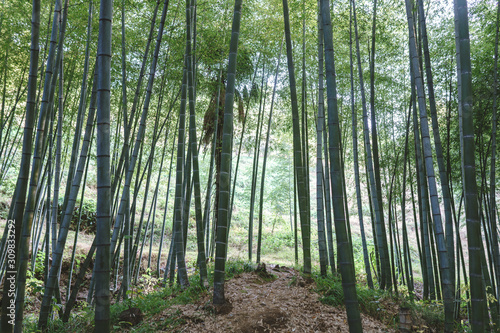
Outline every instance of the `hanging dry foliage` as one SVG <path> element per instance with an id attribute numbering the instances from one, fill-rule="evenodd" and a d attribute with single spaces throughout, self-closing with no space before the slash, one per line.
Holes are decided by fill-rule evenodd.
<path id="1" fill-rule="evenodd" d="M 209 145 L 212 140 L 213 134 L 215 131 L 215 114 L 217 99 L 217 91 L 212 94 L 212 96 L 208 108 L 204 116 L 203 131 L 203 141 L 205 145 Z M 225 97 L 225 91 L 224 87 L 221 87 L 220 95 L 219 100 L 219 121 L 218 119 L 219 126 L 222 125 L 223 119 L 223 113 Z"/>
<path id="2" fill-rule="evenodd" d="M 237 90 L 235 90 L 235 94 L 237 98 L 238 106 L 238 119 L 241 123 L 242 122 L 245 116 L 244 111 L 244 107 L 243 98 L 239 91 Z"/>

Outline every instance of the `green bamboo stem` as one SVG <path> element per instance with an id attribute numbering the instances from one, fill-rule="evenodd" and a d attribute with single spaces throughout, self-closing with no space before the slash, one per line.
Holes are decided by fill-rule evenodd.
<path id="1" fill-rule="evenodd" d="M 379 285 L 381 289 L 388 289 L 391 287 L 390 270 L 389 253 L 383 218 L 382 207 L 380 207 L 381 199 L 378 198 L 377 179 L 374 169 L 374 162 L 372 156 L 372 151 L 369 136 L 368 118 L 365 93 L 364 88 L 364 82 L 362 72 L 358 32 L 355 1 L 353 0 L 353 14 L 357 56 L 358 71 L 361 96 L 363 111 L 363 126 L 365 149 L 367 169 L 368 169 L 370 193 L 371 204 L 373 207 L 375 218 L 376 243 L 377 243 L 378 256 L 380 261 L 380 274 Z"/>
<path id="2" fill-rule="evenodd" d="M 354 91 L 354 82 L 352 44 L 352 4 L 351 2 L 350 19 L 350 66 L 351 100 L 351 107 L 353 147 L 353 155 L 355 176 L 356 190 L 357 205 L 363 251 L 363 258 L 365 267 L 365 271 L 369 288 L 373 289 L 374 287 L 371 272 L 369 261 L 368 252 L 364 227 L 361 194 L 358 157 L 357 120 L 357 114 L 355 106 Z"/>
<path id="3" fill-rule="evenodd" d="M 40 111 L 38 115 L 37 136 L 36 134 L 29 189 L 25 187 L 28 181 L 27 172 L 19 172 L 23 175 L 23 179 L 18 178 L 19 182 L 19 186 L 23 187 L 24 191 L 18 190 L 13 218 L 16 222 L 16 243 L 19 250 L 17 261 L 17 281 L 15 321 L 14 331 L 21 333 L 24 314 L 24 302 L 26 283 L 26 279 L 29 250 L 29 241 L 34 214 L 34 210 L 36 202 L 39 174 L 41 168 L 42 152 L 44 144 L 44 138 L 47 136 L 45 124 L 48 116 L 48 101 L 50 93 L 50 83 L 52 75 L 55 53 L 56 39 L 58 28 L 58 19 L 61 9 L 61 2 L 58 0 L 54 12 L 53 26 L 47 66 L 46 71 L 44 89 Z M 21 165 L 21 169 L 26 167 L 29 171 L 30 158 L 26 160 L 27 165 Z M 24 201 L 27 192 L 28 196 L 26 206 Z M 27 112 L 35 110 L 27 107 Z M 30 141 L 32 130 L 28 138 L 24 137 Z M 34 12 L 33 16 L 39 15 Z M 23 149 L 24 154 L 28 152 Z M 34 8 L 38 7 L 37 3 Z"/>
<path id="4" fill-rule="evenodd" d="M 321 10 L 324 38 L 327 90 L 329 137 L 330 168 L 332 193 L 334 193 L 333 202 L 335 227 L 337 239 L 338 257 L 339 264 L 342 277 L 342 284 L 349 327 L 349 332 L 362 332 L 362 325 L 359 312 L 355 282 L 355 277 L 354 264 L 352 261 L 352 247 L 348 237 L 346 225 L 346 219 L 343 196 L 345 195 L 342 185 L 342 176 L 339 117 L 337 99 L 337 89 L 336 85 L 332 26 L 330 14 L 329 0 L 321 0 Z"/>
<path id="5" fill-rule="evenodd" d="M 213 303 L 218 305 L 225 303 L 224 285 L 225 273 L 225 264 L 227 256 L 228 227 L 230 222 L 229 219 L 230 190 L 232 145 L 233 139 L 233 108 L 235 85 L 236 65 L 240 25 L 242 0 L 235 0 L 233 20 L 229 53 L 229 60 L 227 76 L 227 88 L 225 96 L 224 121 L 222 140 L 221 163 L 220 174 L 219 201 L 216 233 L 216 249 L 214 275 L 214 284 Z"/>
<path id="6" fill-rule="evenodd" d="M 131 158 L 129 167 L 127 171 L 126 178 L 119 209 L 114 225 L 111 241 L 111 252 L 114 254 L 119 232 L 122 227 L 123 219 L 125 212 L 125 207 L 129 197 L 131 182 L 137 159 L 138 152 L 143 143 L 146 126 L 146 121 L 149 110 L 150 101 L 152 93 L 152 89 L 158 60 L 160 47 L 162 39 L 169 0 L 165 0 L 158 30 L 158 34 L 152 61 L 150 67 L 150 73 L 145 97 L 138 131 Z M 133 104 L 136 104 L 135 99 Z"/>
<path id="7" fill-rule="evenodd" d="M 426 105 L 424 93 L 424 86 L 418 57 L 414 26 L 413 21 L 411 1 L 406 0 L 406 7 L 409 31 L 410 49 L 411 65 L 416 85 L 420 115 L 420 126 L 427 179 L 432 211 L 432 217 L 438 253 L 438 260 L 445 310 L 445 332 L 451 332 L 453 329 L 453 283 L 450 268 L 449 260 L 450 258 L 447 249 L 441 217 L 439 201 L 435 177 L 429 132 Z M 430 67 L 428 71 L 430 74 Z"/>
<path id="8" fill-rule="evenodd" d="M 332 212 L 332 203 L 330 193 L 330 184 L 329 167 L 327 127 L 325 117 L 323 116 L 321 120 L 323 129 L 322 134 L 324 163 L 323 176 L 323 182 L 325 209 L 327 242 L 329 263 L 332 275 L 336 273 L 335 257 L 335 253 L 333 241 Z M 319 81 L 318 92 L 318 108 L 321 107 L 324 115 L 324 61 L 323 52 L 324 47 L 323 38 L 323 28 L 321 22 L 321 15 L 319 9 L 318 11 L 318 32 L 319 36 L 318 55 L 318 64 L 319 70 L 318 77 Z M 318 0 L 318 9 L 320 8 L 320 3 Z"/>
<path id="9" fill-rule="evenodd" d="M 307 187 L 307 183 L 306 168 L 303 162 L 303 155 L 305 152 L 301 144 L 301 134 L 299 120 L 299 114 L 297 102 L 297 97 L 294 66 L 293 62 L 291 36 L 290 28 L 288 2 L 287 0 L 283 0 L 283 7 L 287 56 L 291 100 L 292 112 L 293 133 L 294 167 L 296 170 L 297 180 L 298 198 L 300 217 L 304 266 L 303 270 L 304 274 L 311 274 L 310 217 L 310 211 Z"/>
<path id="10" fill-rule="evenodd" d="M 173 231 L 175 244 L 173 249 L 178 267 L 178 277 L 181 287 L 185 287 L 189 285 L 185 263 L 184 251 L 183 228 L 182 223 L 183 219 L 182 215 L 183 205 L 183 194 L 182 194 L 184 167 L 185 155 L 185 129 L 186 107 L 187 85 L 187 68 L 185 67 L 183 71 L 183 79 L 181 97 L 181 101 L 179 117 L 178 137 L 176 166 L 176 177 L 174 210 Z M 173 268 L 175 264 L 171 263 L 170 279 L 173 280 Z"/>
<path id="11" fill-rule="evenodd" d="M 195 194 L 195 207 L 197 238 L 197 250 L 198 248 L 197 265 L 200 270 L 200 285 L 205 286 L 207 278 L 206 256 L 204 242 L 204 232 L 202 214 L 199 168 L 196 128 L 195 109 L 195 91 L 194 87 L 193 56 L 191 47 L 192 31 L 192 23 L 191 14 L 195 17 L 195 13 L 191 13 L 192 7 L 189 0 L 186 0 L 186 21 L 187 29 L 186 33 L 187 37 L 186 40 L 188 80 L 188 89 L 190 120 L 190 124 L 189 128 L 190 132 L 189 138 L 192 152 L 193 175 L 193 179 Z"/>
<path id="12" fill-rule="evenodd" d="M 265 181 L 265 177 L 267 160 L 269 145 L 270 131 L 271 133 L 272 118 L 275 99 L 280 63 L 283 43 L 281 43 L 277 61 L 273 90 L 270 109 L 266 137 L 266 144 L 265 144 L 263 161 L 261 181 L 260 189 L 259 212 L 258 232 L 257 243 L 257 257 L 256 259 L 257 263 L 260 263 L 261 255 L 262 233 L 263 221 L 263 209 Z"/>
<path id="13" fill-rule="evenodd" d="M 453 225 L 451 211 L 450 194 L 448 182 L 448 177 L 445 170 L 441 140 L 439 132 L 439 126 L 437 118 L 437 112 L 435 98 L 432 72 L 430 59 L 424 8 L 423 2 L 422 0 L 418 0 L 418 5 L 422 43 L 423 45 L 426 74 L 429 99 L 429 103 L 432 122 L 432 129 L 436 154 L 436 158 L 438 163 L 439 173 L 444 206 L 446 232 L 446 246 L 450 263 L 455 262 L 454 252 Z M 454 265 L 450 265 L 450 281 L 453 294 L 454 293 L 455 283 L 455 274 Z"/>
<path id="14" fill-rule="evenodd" d="M 496 299 L 500 300 L 500 252 L 498 242 L 498 238 L 496 218 L 496 169 L 496 156 L 497 116 L 498 111 L 497 102 L 498 72 L 498 55 L 500 8 L 500 1 L 497 1 L 496 33 L 495 35 L 494 64 L 493 100 L 492 107 L 491 157 L 490 160 L 490 200 L 489 204 L 490 208 L 490 221 L 492 232 L 492 240 L 495 271 L 497 290 Z"/>
<path id="15" fill-rule="evenodd" d="M 265 75 L 265 62 L 262 69 L 262 75 L 259 107 L 257 123 L 256 129 L 253 160 L 252 179 L 251 189 L 250 204 L 249 224 L 248 231 L 248 255 L 249 261 L 252 261 L 253 245 L 253 228 L 254 212 L 257 184 L 257 177 L 260 153 L 260 144 L 263 122 L 263 111 L 265 108 L 265 101 L 267 94 L 267 75 Z M 264 77 L 266 79 L 264 82 Z"/>
<path id="16" fill-rule="evenodd" d="M 49 274 L 49 279 L 46 284 L 39 317 L 38 326 L 42 329 L 47 326 L 48 318 L 51 309 L 52 297 L 54 291 L 57 287 L 58 275 L 62 261 L 62 257 L 66 242 L 69 225 L 72 218 L 74 209 L 80 186 L 90 147 L 90 138 L 93 131 L 95 114 L 97 101 L 97 84 L 93 85 L 91 102 L 85 132 L 84 140 L 81 149 L 78 165 L 72 184 L 72 188 L 66 209 L 61 217 L 60 229 L 56 249 L 52 254 L 53 258 Z M 97 70 L 94 75 L 95 78 L 94 82 L 97 83 Z"/>
<path id="17" fill-rule="evenodd" d="M 94 269 L 95 279 L 95 332 L 101 332 L 105 333 L 110 331 L 110 275 L 111 271 L 110 264 L 110 253 L 111 199 L 110 164 L 110 96 L 111 74 L 111 27 L 113 8 L 112 0 L 101 0 L 99 24 L 98 63 L 97 68 L 98 77 L 97 82 L 97 155 L 97 182 L 96 237 L 96 257 Z"/>

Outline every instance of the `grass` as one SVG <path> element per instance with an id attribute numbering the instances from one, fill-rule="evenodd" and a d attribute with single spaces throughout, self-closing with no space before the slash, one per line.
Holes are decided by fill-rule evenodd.
<path id="1" fill-rule="evenodd" d="M 153 276 L 146 274 L 141 277 L 138 285 L 129 292 L 130 299 L 116 304 L 111 304 L 111 319 L 112 331 L 117 332 L 126 331 L 124 324 L 119 318 L 121 312 L 131 307 L 136 307 L 142 310 L 144 317 L 141 323 L 127 330 L 135 332 L 174 331 L 185 323 L 180 311 L 176 306 L 196 302 L 202 297 L 210 295 L 211 291 L 200 286 L 199 275 L 195 274 L 189 277 L 190 286 L 183 290 L 178 285 L 161 287 L 161 281 Z M 358 299 L 361 312 L 380 321 L 388 327 L 398 329 L 400 307 L 409 307 L 415 328 L 419 327 L 423 332 L 427 328 L 433 331 L 442 331 L 444 322 L 443 307 L 439 302 L 410 301 L 403 289 L 400 294 L 368 288 L 364 281 L 358 281 L 357 287 Z M 92 307 L 84 303 L 74 310 L 68 323 L 64 323 L 59 319 L 49 320 L 48 332 L 61 333 L 66 332 L 83 333 L 92 331 L 94 314 Z M 315 270 L 311 275 L 316 284 L 315 290 L 320 296 L 320 301 L 333 307 L 343 306 L 344 301 L 341 278 L 337 275 L 320 276 L 319 272 Z M 253 271 L 257 268 L 256 264 L 240 260 L 226 262 L 226 280 L 230 280 L 239 274 Z M 25 332 L 37 332 L 37 318 L 33 314 L 25 319 Z M 208 265 L 209 273 L 209 286 L 213 284 L 213 262 Z M 467 327 L 460 325 L 456 330 L 460 332 L 467 332 Z"/>
<path id="2" fill-rule="evenodd" d="M 400 308 L 404 307 L 409 308 L 414 328 L 418 327 L 417 331 L 422 332 L 432 331 L 433 332 L 441 332 L 444 328 L 444 308 L 442 302 L 438 301 L 420 300 L 411 299 L 405 286 L 399 286 L 399 293 L 368 288 L 367 284 L 358 277 L 357 286 L 357 294 L 360 311 L 364 314 L 377 319 L 386 325 L 395 329 L 399 329 L 399 316 Z M 344 302 L 342 284 L 340 276 L 332 276 L 322 277 L 317 273 L 312 275 L 316 282 L 316 291 L 321 295 L 320 302 L 333 306 L 343 306 Z M 470 328 L 466 320 L 467 316 L 465 303 L 460 310 L 459 319 L 456 324 L 455 332 L 469 332 Z"/>
<path id="3" fill-rule="evenodd" d="M 183 290 L 178 285 L 161 287 L 161 280 L 147 274 L 142 276 L 139 284 L 130 291 L 130 299 L 111 305 L 111 319 L 112 331 L 119 332 L 124 331 L 124 323 L 119 320 L 120 313 L 130 307 L 136 307 L 142 310 L 144 317 L 142 322 L 130 330 L 134 332 L 151 332 L 161 330 L 172 331 L 185 322 L 179 315 L 179 310 L 174 308 L 170 311 L 165 311 L 173 306 L 196 302 L 201 297 L 211 292 L 200 286 L 199 275 L 195 274 L 189 277 L 190 286 Z M 49 320 L 48 332 L 63 333 L 69 332 L 78 333 L 85 333 L 93 331 L 94 309 L 86 303 L 74 309 L 68 322 L 64 323 L 59 319 Z M 226 267 L 226 279 L 228 280 L 241 273 L 255 271 L 256 265 L 242 261 L 228 261 Z M 39 332 L 37 325 L 37 317 L 30 315 L 25 319 L 25 332 Z M 209 275 L 209 285 L 213 285 L 212 274 Z M 209 264 L 209 269 L 213 272 L 213 264 Z M 147 293 L 147 289 L 153 290 Z"/>
<path id="4" fill-rule="evenodd" d="M 195 275 L 190 278 L 190 286 L 183 291 L 177 286 L 161 288 L 157 288 L 152 292 L 145 294 L 141 288 L 134 288 L 130 294 L 131 299 L 115 304 L 111 305 L 111 315 L 112 331 L 120 332 L 124 330 L 123 323 L 119 319 L 120 313 L 130 307 L 136 307 L 140 309 L 144 315 L 144 319 L 141 324 L 134 328 L 133 332 L 149 332 L 161 329 L 170 329 L 182 324 L 174 313 L 166 317 L 159 323 L 150 319 L 176 304 L 185 304 L 195 302 L 205 291 L 199 284 L 199 277 Z M 68 323 L 63 323 L 60 319 L 50 320 L 48 326 L 48 331 L 56 333 L 74 332 L 75 333 L 84 333 L 93 331 L 94 310 L 87 303 L 73 311 Z M 25 332 L 38 332 L 35 318 L 31 317 L 25 321 Z M 153 283 L 159 282 L 151 276 L 150 281 Z"/>
<path id="5" fill-rule="evenodd" d="M 365 314 L 378 319 L 389 326 L 393 326 L 396 321 L 397 314 L 395 310 L 398 299 L 392 294 L 388 292 L 375 289 L 368 288 L 366 284 L 360 283 L 358 280 L 357 287 L 358 302 L 361 312 Z M 330 275 L 325 278 L 314 274 L 314 278 L 317 286 L 316 291 L 321 295 L 320 300 L 322 303 L 334 306 L 343 306 L 344 302 L 342 284 L 340 276 L 335 275 L 335 276 Z"/>

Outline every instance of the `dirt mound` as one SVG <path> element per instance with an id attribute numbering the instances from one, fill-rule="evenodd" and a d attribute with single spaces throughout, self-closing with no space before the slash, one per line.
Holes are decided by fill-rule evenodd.
<path id="1" fill-rule="evenodd" d="M 189 304 L 175 307 L 174 311 L 180 325 L 176 327 L 175 332 L 239 332 L 243 333 L 266 332 L 348 332 L 347 316 L 344 309 L 340 307 L 335 308 L 321 303 L 318 298 L 318 294 L 314 292 L 315 285 L 314 281 L 302 278 L 299 272 L 291 268 L 281 267 L 277 270 L 275 266 L 269 265 L 274 277 L 271 281 L 262 278 L 262 272 L 243 273 L 225 283 L 225 296 L 232 306 L 231 311 L 218 314 L 207 310 L 211 301 L 211 296 L 209 292 L 196 304 Z M 394 332 L 379 321 L 361 314 L 364 332 Z M 161 314 L 155 319 L 162 320 L 172 314 L 172 308 L 166 313 Z"/>
<path id="2" fill-rule="evenodd" d="M 121 312 L 119 317 L 120 323 L 122 326 L 127 327 L 134 326 L 138 324 L 143 320 L 143 316 L 142 311 L 138 308 L 134 307 L 125 310 Z"/>
<path id="3" fill-rule="evenodd" d="M 255 313 L 252 317 L 242 321 L 236 331 L 246 333 L 252 333 L 256 332 L 260 333 L 277 331 L 277 330 L 286 328 L 286 324 L 289 318 L 287 314 L 282 311 L 278 308 L 271 308 Z"/>

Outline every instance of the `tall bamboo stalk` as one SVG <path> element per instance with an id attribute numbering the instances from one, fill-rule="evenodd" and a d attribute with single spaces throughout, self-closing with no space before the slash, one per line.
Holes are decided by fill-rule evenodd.
<path id="1" fill-rule="evenodd" d="M 195 111 L 195 95 L 194 82 L 193 57 L 191 47 L 191 41 L 193 37 L 192 28 L 192 20 L 191 15 L 195 15 L 195 13 L 191 13 L 192 7 L 189 0 L 186 0 L 187 44 L 188 90 L 190 118 L 190 133 L 189 138 L 192 152 L 193 174 L 193 179 L 195 194 L 196 225 L 197 235 L 197 244 L 198 248 L 197 265 L 200 270 L 200 285 L 205 286 L 207 278 L 206 256 L 204 242 L 204 232 L 202 216 L 201 197 L 197 141 Z"/>
<path id="2" fill-rule="evenodd" d="M 162 39 L 166 16 L 169 4 L 169 0 L 165 0 L 159 27 L 158 28 L 158 34 L 152 61 L 150 67 L 150 73 L 142 112 L 138 131 L 130 161 L 129 167 L 127 171 L 126 178 L 119 209 L 114 225 L 111 242 L 111 252 L 114 254 L 119 232 L 122 228 L 123 219 L 129 196 L 130 187 L 139 149 L 142 146 L 145 134 L 146 121 L 149 110 L 150 101 L 152 93 L 152 89 L 158 60 L 160 47 Z M 130 118 L 129 123 L 129 127 L 132 120 Z"/>
<path id="3" fill-rule="evenodd" d="M 257 263 L 260 263 L 261 253 L 262 232 L 263 220 L 263 208 L 264 196 L 265 180 L 265 176 L 267 160 L 269 145 L 269 141 L 271 129 L 272 121 L 273 110 L 274 104 L 279 71 L 280 62 L 281 58 L 282 47 L 283 43 L 281 43 L 276 68 L 274 84 L 271 103 L 268 122 L 267 128 L 266 141 L 264 152 L 261 181 L 260 189 L 259 212 L 258 234 L 257 253 Z"/>
<path id="4" fill-rule="evenodd" d="M 227 88 L 225 96 L 224 121 L 222 140 L 219 198 L 218 214 L 216 232 L 216 249 L 214 275 L 214 284 L 213 303 L 217 305 L 224 304 L 226 300 L 224 291 L 225 267 L 227 256 L 227 249 L 229 218 L 230 192 L 232 143 L 233 141 L 233 109 L 238 42 L 240 29 L 241 10 L 242 0 L 235 0 L 229 55 L 229 60 L 227 76 Z"/>
<path id="5" fill-rule="evenodd" d="M 250 202 L 249 225 L 248 230 L 248 253 L 249 261 L 252 261 L 253 243 L 253 227 L 254 211 L 256 194 L 257 182 L 257 177 L 260 153 L 260 145 L 262 128 L 263 120 L 263 111 L 265 107 L 265 102 L 267 90 L 267 75 L 265 75 L 265 61 L 262 69 L 262 72 L 259 108 L 257 122 L 255 138 L 254 151 L 253 161 L 252 176 L 251 191 Z"/>
<path id="6" fill-rule="evenodd" d="M 16 201 L 14 216 L 16 223 L 16 240 L 19 238 L 17 260 L 17 264 L 16 316 L 14 331 L 21 333 L 23 328 L 24 304 L 27 268 L 29 252 L 29 242 L 35 210 L 40 171 L 42 166 L 42 158 L 48 123 L 47 120 L 50 117 L 48 107 L 50 95 L 51 95 L 50 87 L 53 71 L 57 71 L 57 66 L 54 67 L 56 47 L 56 39 L 59 28 L 59 17 L 61 9 L 61 1 L 57 0 L 54 12 L 54 16 L 48 60 L 48 64 L 46 68 L 45 81 L 42 101 L 38 117 L 37 134 L 35 140 L 35 145 L 28 192 L 24 191 Z M 29 193 L 25 207 L 24 205 L 24 198 L 26 193 Z M 28 165 L 29 169 L 29 161 L 27 161 Z"/>
<path id="7" fill-rule="evenodd" d="M 424 5 L 422 0 L 418 0 L 418 5 L 420 24 L 422 42 L 424 54 L 425 66 L 429 99 L 429 104 L 432 123 L 432 131 L 434 139 L 434 143 L 439 170 L 439 174 L 444 205 L 446 233 L 446 246 L 450 264 L 455 262 L 454 250 L 453 225 L 451 210 L 450 194 L 448 182 L 448 177 L 445 169 L 437 116 L 437 111 L 435 99 L 433 80 L 427 35 L 427 31 L 425 19 Z M 455 278 L 454 265 L 450 265 L 450 281 L 453 294 L 454 292 Z"/>
<path id="8" fill-rule="evenodd" d="M 323 158 L 322 160 L 323 148 L 323 136 L 325 121 L 324 104 L 323 69 L 324 65 L 323 60 L 323 33 L 320 14 L 320 1 L 318 0 L 318 14 L 317 18 L 318 30 L 318 111 L 316 128 L 317 126 L 317 152 L 316 169 L 317 177 L 316 181 L 317 197 L 317 222 L 318 242 L 320 258 L 320 270 L 322 276 L 326 276 L 329 257 L 327 251 L 327 244 L 325 234 L 325 226 L 324 183 Z M 330 256 L 330 265 L 334 264 Z M 332 254 L 331 247 L 330 249 L 330 254 Z M 331 235 L 327 236 L 331 239 Z M 331 230 L 328 231 L 328 235 L 331 231 Z"/>
<path id="9" fill-rule="evenodd" d="M 300 217 L 304 266 L 303 270 L 305 274 L 311 274 L 311 258 L 310 235 L 310 211 L 307 185 L 306 167 L 303 162 L 304 161 L 303 154 L 305 154 L 301 142 L 301 133 L 300 129 L 295 76 L 295 72 L 292 53 L 293 53 L 290 28 L 288 2 L 287 0 L 283 0 L 283 7 L 287 56 L 291 101 L 292 111 L 293 133 L 294 165 L 296 172 L 296 176 Z"/>
<path id="10" fill-rule="evenodd" d="M 329 146 L 329 150 L 331 162 L 330 168 L 332 191 L 334 195 L 333 200 L 334 215 L 335 227 L 337 235 L 337 243 L 339 263 L 342 279 L 342 284 L 349 327 L 350 332 L 363 332 L 359 311 L 355 281 L 354 263 L 352 261 L 352 247 L 347 235 L 343 196 L 345 195 L 342 185 L 342 176 L 340 138 L 340 132 L 335 71 L 333 43 L 333 34 L 330 13 L 330 6 L 328 0 L 321 0 L 321 9 L 325 48 L 325 56 L 328 104 Z"/>
<path id="11" fill-rule="evenodd" d="M 29 74 L 24 133 L 21 163 L 15 190 L 9 215 L 10 218 L 15 220 L 16 231 L 14 235 L 15 246 L 19 244 L 22 218 L 25 202 L 32 152 L 32 137 L 35 120 L 35 102 L 37 75 L 39 56 L 40 8 L 40 0 L 33 0 L 32 10 L 31 25 L 30 67 Z M 8 308 L 14 299 L 13 295 L 9 294 L 10 283 L 4 283 L 3 289 L 2 306 L 2 311 L 0 331 L 4 333 L 12 332 L 13 327 L 11 319 L 8 315 L 10 311 Z M 16 266 L 10 268 L 6 272 L 5 277 L 5 281 L 11 281 L 16 279 Z M 17 214 L 13 215 L 13 207 L 18 205 Z M 5 237 L 10 233 L 4 233 Z"/>
<path id="12" fill-rule="evenodd" d="M 491 148 L 490 171 L 490 219 L 492 234 L 492 240 L 495 269 L 497 293 L 496 298 L 500 300 L 500 252 L 498 242 L 498 238 L 496 218 L 496 169 L 496 147 L 497 125 L 497 99 L 498 77 L 498 54 L 500 10 L 500 1 L 497 1 L 496 33 L 495 39 L 494 59 L 494 71 L 492 117 Z"/>
<path id="13" fill-rule="evenodd" d="M 353 148 L 353 154 L 355 177 L 357 203 L 358 213 L 363 250 L 363 256 L 365 267 L 365 271 L 369 288 L 374 288 L 369 261 L 366 239 L 364 228 L 361 194 L 360 180 L 359 173 L 358 153 L 357 130 L 357 114 L 355 106 L 354 93 L 354 82 L 352 44 L 352 4 L 351 2 L 350 21 L 350 70 L 351 92 L 352 126 Z"/>
<path id="14" fill-rule="evenodd" d="M 485 292 L 482 280 L 481 255 L 481 236 L 475 169 L 475 143 L 473 115 L 472 74 L 471 68 L 467 0 L 454 0 L 455 16 L 455 26 L 457 57 L 457 74 L 459 82 L 459 110 L 462 119 L 460 129 L 460 136 L 463 143 L 462 164 L 463 185 L 465 196 L 465 210 L 467 225 L 467 235 L 469 255 L 469 266 L 471 301 L 471 325 L 474 333 L 484 332 L 486 325 L 484 321 L 483 305 L 485 301 Z"/>
<path id="15" fill-rule="evenodd" d="M 450 270 L 449 258 L 444 237 L 444 232 L 441 217 L 439 201 L 435 177 L 427 116 L 426 103 L 424 93 L 424 87 L 418 55 L 413 20 L 411 0 L 406 0 L 406 8 L 409 31 L 409 40 L 411 63 L 411 67 L 414 74 L 420 114 L 420 127 L 428 186 L 431 204 L 434 230 L 438 251 L 438 259 L 445 310 L 445 331 L 449 332 L 453 331 L 453 283 Z M 430 68 L 428 63 L 428 71 L 430 74 Z"/>
<path id="16" fill-rule="evenodd" d="M 363 128 L 365 148 L 367 169 L 368 168 L 370 193 L 375 217 L 376 242 L 380 260 L 380 276 L 379 285 L 381 289 L 390 288 L 391 284 L 391 273 L 389 258 L 389 253 L 382 212 L 378 195 L 376 176 L 374 169 L 374 164 L 372 156 L 372 152 L 369 135 L 368 117 L 364 87 L 363 73 L 361 65 L 361 61 L 358 32 L 355 1 L 353 0 L 353 14 L 355 34 L 359 81 L 363 111 Z"/>
<path id="17" fill-rule="evenodd" d="M 320 10 L 321 6 L 320 1 L 318 0 L 318 40 L 319 38 L 318 48 L 318 111 L 321 107 L 323 111 L 323 118 L 318 117 L 318 121 L 322 120 L 322 136 L 324 160 L 323 177 L 324 203 L 324 207 L 326 222 L 326 228 L 329 264 L 330 266 L 332 275 L 336 273 L 335 256 L 335 252 L 333 242 L 333 233 L 332 220 L 331 216 L 332 212 L 330 190 L 329 166 L 327 128 L 324 113 L 324 50 L 324 38 L 322 22 Z"/>

